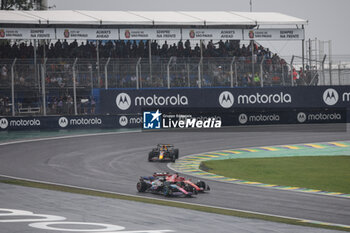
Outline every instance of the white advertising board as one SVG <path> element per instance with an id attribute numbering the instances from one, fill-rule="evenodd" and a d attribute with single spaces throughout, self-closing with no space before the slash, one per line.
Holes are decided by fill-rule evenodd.
<path id="1" fill-rule="evenodd" d="M 98 40 L 118 40 L 119 38 L 118 29 L 95 29 L 79 28 L 81 29 L 73 28 L 56 28 L 57 39 L 75 39 L 79 40 L 83 39 Z"/>
<path id="2" fill-rule="evenodd" d="M 210 40 L 239 40 L 243 39 L 242 33 L 242 29 L 182 29 L 182 39 L 187 40 L 187 39 Z"/>
<path id="3" fill-rule="evenodd" d="M 278 41 L 289 40 L 300 40 L 304 39 L 304 30 L 302 29 L 253 29 L 249 30 L 245 29 L 244 32 L 244 40 L 274 40 Z"/>
<path id="4" fill-rule="evenodd" d="M 55 39 L 55 32 L 54 28 L 0 28 L 0 39 Z"/>

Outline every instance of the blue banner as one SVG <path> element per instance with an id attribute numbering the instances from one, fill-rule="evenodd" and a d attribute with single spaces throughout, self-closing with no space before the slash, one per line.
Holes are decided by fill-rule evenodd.
<path id="1" fill-rule="evenodd" d="M 39 116 L 31 117 L 0 117 L 0 130 L 40 130 L 63 129 L 100 129 L 121 128 L 125 127 L 130 128 L 136 128 L 141 126 L 142 122 L 140 122 L 142 119 L 137 118 L 137 115 L 131 116 L 127 116 L 127 123 L 121 119 L 122 116 L 111 115 L 107 116 L 95 115 L 83 115 L 79 116 L 51 116 L 43 117 Z"/>
<path id="2" fill-rule="evenodd" d="M 101 114 L 141 114 L 143 108 L 214 108 L 230 110 L 234 110 L 238 108 L 324 108 L 328 107 L 345 108 L 350 108 L 350 86 L 323 86 L 319 87 L 276 87 L 254 88 L 220 88 L 166 89 L 156 89 L 124 90 L 119 89 L 109 90 L 100 90 L 99 103 L 99 110 Z"/>
<path id="3" fill-rule="evenodd" d="M 216 108 L 207 108 L 203 109 L 197 108 L 179 108 L 175 109 L 165 108 L 155 110 L 147 109 L 143 109 L 143 114 L 96 115 L 66 116 L 52 116 L 42 117 L 38 116 L 32 117 L 0 117 L 0 131 L 25 130 L 86 129 L 91 129 L 144 128 L 152 129 L 173 128 L 168 119 L 177 120 L 182 116 L 189 115 L 197 119 L 213 119 L 221 121 L 220 126 L 255 125 L 288 124 L 311 124 L 315 123 L 319 124 L 326 123 L 350 123 L 350 109 L 340 108 L 303 108 L 291 109 L 287 108 L 275 109 L 263 109 L 241 108 L 234 111 L 224 110 Z M 162 125 L 152 125 L 154 118 L 163 123 Z"/>

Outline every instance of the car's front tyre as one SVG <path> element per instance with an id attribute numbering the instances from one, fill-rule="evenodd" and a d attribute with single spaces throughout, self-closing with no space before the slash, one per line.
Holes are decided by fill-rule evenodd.
<path id="1" fill-rule="evenodd" d="M 153 152 L 149 152 L 148 157 L 148 161 L 151 162 L 153 161 Z"/>
<path id="2" fill-rule="evenodd" d="M 143 181 L 139 181 L 137 184 L 137 188 L 138 192 L 145 192 L 147 189 L 147 183 Z"/>

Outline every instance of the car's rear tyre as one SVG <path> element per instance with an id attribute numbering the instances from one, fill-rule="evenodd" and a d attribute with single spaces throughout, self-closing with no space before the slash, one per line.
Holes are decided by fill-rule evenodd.
<path id="1" fill-rule="evenodd" d="M 198 193 L 198 192 L 194 187 L 190 185 L 186 185 L 185 189 L 187 192 L 191 192 L 192 194 L 197 195 Z"/>
<path id="2" fill-rule="evenodd" d="M 178 159 L 179 157 L 179 149 L 174 149 L 175 158 Z"/>
<path id="3" fill-rule="evenodd" d="M 147 188 L 147 183 L 143 181 L 139 181 L 137 184 L 137 188 L 138 192 L 145 192 Z"/>

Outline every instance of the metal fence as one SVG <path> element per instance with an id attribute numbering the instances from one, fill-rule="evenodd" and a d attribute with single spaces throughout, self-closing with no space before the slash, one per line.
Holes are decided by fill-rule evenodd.
<path id="1" fill-rule="evenodd" d="M 277 57 L 270 59 L 262 57 L 233 57 L 216 58 L 200 57 L 193 58 L 173 57 L 167 58 L 153 57 L 152 60 L 141 58 L 119 59 L 100 59 L 99 61 L 82 59 L 44 59 L 36 61 L 29 59 L 0 60 L 1 73 L 0 78 L 0 115 L 38 114 L 43 115 L 70 114 L 93 114 L 95 110 L 95 101 L 92 95 L 94 88 L 134 88 L 139 89 L 144 88 L 227 87 L 251 87 L 280 86 L 316 85 L 350 85 L 350 67 L 343 65 L 329 67 L 325 66 L 324 61 L 316 61 L 313 67 L 306 67 L 301 71 L 302 66 L 300 58 L 294 56 L 289 63 Z"/>
<path id="2" fill-rule="evenodd" d="M 308 79 L 304 80 L 299 80 L 306 85 L 320 85 L 318 86 L 327 85 L 350 85 L 350 62 L 339 62 L 336 64 L 329 63 L 328 59 L 325 55 L 321 60 L 310 60 L 305 57 L 304 66 L 304 76 L 306 76 L 306 71 L 309 71 L 308 75 L 309 75 Z M 290 63 L 298 70 L 303 66 L 301 57 L 293 56 Z M 348 60 L 350 58 L 345 58 Z"/>

